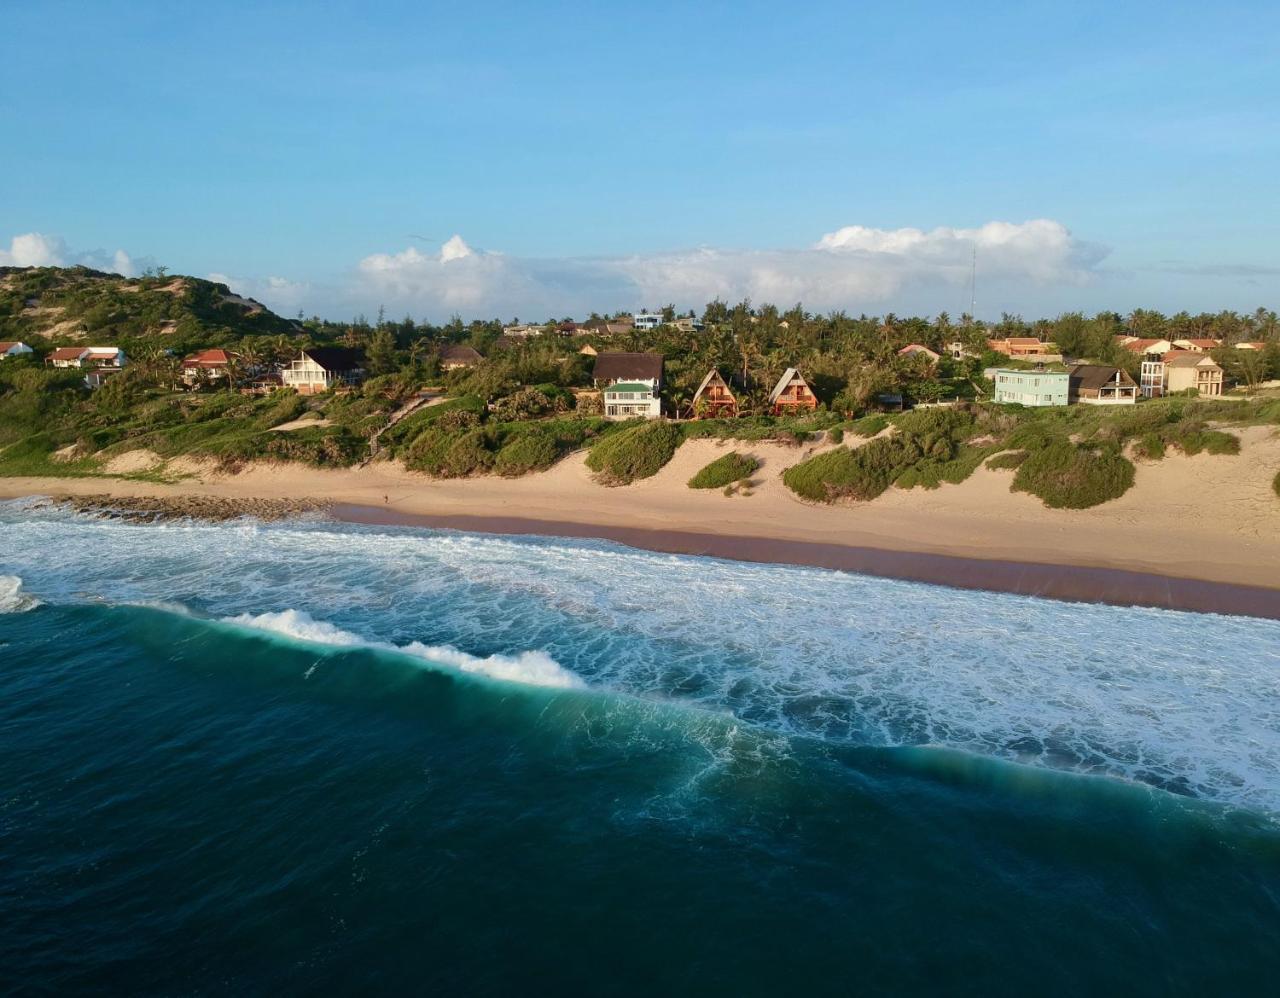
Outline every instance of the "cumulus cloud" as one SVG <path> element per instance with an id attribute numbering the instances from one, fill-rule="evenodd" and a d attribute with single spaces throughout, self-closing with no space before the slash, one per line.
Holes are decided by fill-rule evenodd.
<path id="1" fill-rule="evenodd" d="M 71 249 L 62 237 L 33 232 L 12 236 L 8 250 L 0 249 L 0 266 L 35 267 L 80 265 L 103 271 L 117 273 L 129 277 L 136 276 L 140 269 L 139 264 L 146 266 L 151 264 L 149 260 L 135 261 L 123 248 L 110 252 L 101 249 L 84 251 Z"/>
<path id="2" fill-rule="evenodd" d="M 975 246 L 982 285 L 1080 286 L 1092 280 L 1106 249 L 1077 240 L 1063 224 L 1048 219 L 1018 223 L 994 221 L 977 228 L 893 229 L 847 226 L 822 235 L 813 245 L 802 249 L 754 250 L 703 248 L 616 257 L 524 258 L 471 248 L 456 234 L 433 255 L 411 247 L 399 253 L 378 253 L 360 260 L 351 294 L 363 302 L 377 301 L 431 315 L 444 313 L 550 315 L 674 302 L 681 307 L 695 307 L 714 298 L 790 304 L 802 300 L 810 308 L 874 309 L 900 303 L 925 308 L 931 299 L 946 299 L 968 283 Z"/>

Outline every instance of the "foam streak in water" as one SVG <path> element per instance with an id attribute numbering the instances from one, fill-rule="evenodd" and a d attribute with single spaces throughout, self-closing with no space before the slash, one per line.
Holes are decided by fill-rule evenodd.
<path id="1" fill-rule="evenodd" d="M 543 652 L 526 651 L 514 656 L 494 655 L 480 658 L 450 646 L 429 646 L 415 641 L 403 646 L 367 640 L 324 621 L 317 621 L 303 611 L 291 610 L 254 615 L 246 614 L 225 618 L 224 622 L 251 629 L 273 633 L 298 641 L 340 647 L 364 648 L 401 654 L 466 673 L 481 675 L 492 679 L 555 688 L 582 688 L 582 681 Z"/>

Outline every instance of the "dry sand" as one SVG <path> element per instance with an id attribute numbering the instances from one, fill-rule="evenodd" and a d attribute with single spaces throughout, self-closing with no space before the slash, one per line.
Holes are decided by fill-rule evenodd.
<path id="1" fill-rule="evenodd" d="M 1270 485 L 1280 466 L 1280 434 L 1268 426 L 1243 429 L 1240 456 L 1171 456 L 1159 463 L 1139 463 L 1135 487 L 1120 499 L 1085 511 L 1051 510 L 1032 496 L 1008 491 L 1012 472 L 980 469 L 965 484 L 932 490 L 891 491 L 869 503 L 816 506 L 799 502 L 781 483 L 780 472 L 817 449 L 772 443 L 688 441 L 658 475 L 630 486 L 609 489 L 593 482 L 581 454 L 574 454 L 545 473 L 514 479 L 431 480 L 387 461 L 356 469 L 325 471 L 294 465 L 255 465 L 236 475 L 222 475 L 187 460 L 181 470 L 192 477 L 172 484 L 96 479 L 0 479 L 0 497 L 110 493 L 117 495 L 305 500 L 378 508 L 393 515 L 414 515 L 486 530 L 485 521 L 517 518 L 534 530 L 612 537 L 627 530 L 629 542 L 644 544 L 645 532 L 710 535 L 727 540 L 716 551 L 734 557 L 733 539 L 741 537 L 744 550 L 752 539 L 951 556 L 998 562 L 1119 569 L 1178 578 L 1280 588 L 1280 502 Z M 718 490 L 690 490 L 686 480 L 715 457 L 735 449 L 762 460 L 751 495 L 726 497 Z"/>

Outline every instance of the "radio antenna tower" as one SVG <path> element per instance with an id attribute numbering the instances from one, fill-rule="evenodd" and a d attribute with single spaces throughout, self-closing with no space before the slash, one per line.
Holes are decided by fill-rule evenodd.
<path id="1" fill-rule="evenodd" d="M 976 257 L 977 245 L 975 240 L 973 247 L 972 254 L 971 277 L 971 299 L 969 313 L 973 321 L 976 322 Z"/>

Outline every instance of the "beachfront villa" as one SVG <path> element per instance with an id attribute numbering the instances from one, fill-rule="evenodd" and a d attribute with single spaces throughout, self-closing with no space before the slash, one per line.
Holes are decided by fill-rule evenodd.
<path id="1" fill-rule="evenodd" d="M 704 323 L 693 316 L 688 316 L 684 317 L 678 317 L 668 324 L 682 332 L 690 333 L 695 332 L 701 332 L 704 328 Z"/>
<path id="2" fill-rule="evenodd" d="M 362 364 L 363 359 L 359 352 L 353 349 L 333 347 L 317 347 L 302 351 L 301 356 L 282 369 L 281 374 L 282 385 L 304 395 L 310 395 L 341 387 L 358 383 L 363 374 Z"/>
<path id="3" fill-rule="evenodd" d="M 58 368 L 105 368 L 120 369 L 127 365 L 127 358 L 124 351 L 117 347 L 62 347 L 54 350 L 46 358 L 46 364 Z"/>
<path id="4" fill-rule="evenodd" d="M 997 369 L 992 372 L 995 385 L 995 403 L 1018 404 L 1031 407 L 1066 406 L 1069 400 L 1069 375 L 1065 372 Z"/>
<path id="5" fill-rule="evenodd" d="M 1144 356 L 1155 354 L 1162 355 L 1174 349 L 1173 343 L 1166 339 L 1139 338 L 1137 337 L 1120 335 L 1116 338 L 1119 345 L 1130 352 Z"/>
<path id="6" fill-rule="evenodd" d="M 1013 358 L 1045 358 L 1056 354 L 1056 349 L 1053 344 L 1046 343 L 1034 337 L 1006 337 L 1001 339 L 991 338 L 987 340 L 988 347 L 994 352 L 1000 353 Z"/>
<path id="7" fill-rule="evenodd" d="M 695 418 L 732 418 L 737 416 L 739 411 L 737 400 L 727 383 L 718 370 L 712 369 L 705 376 L 694 395 L 691 404 L 691 410 Z"/>
<path id="8" fill-rule="evenodd" d="M 818 401 L 809 384 L 796 368 L 788 368 L 768 396 L 768 401 L 771 413 L 776 416 L 816 410 Z"/>
<path id="9" fill-rule="evenodd" d="M 663 323 L 663 318 L 661 314 L 653 313 L 636 313 L 633 318 L 633 326 L 638 331 L 649 331 L 655 329 Z"/>
<path id="10" fill-rule="evenodd" d="M 921 344 L 914 343 L 906 345 L 897 352 L 898 357 L 909 357 L 922 356 L 928 359 L 931 364 L 937 363 L 940 359 L 941 355 L 935 351 Z"/>
<path id="11" fill-rule="evenodd" d="M 33 349 L 28 345 L 20 341 L 0 341 L 0 361 L 9 357 L 14 357 L 33 353 Z"/>
<path id="12" fill-rule="evenodd" d="M 1223 394 L 1224 380 L 1224 370 L 1206 354 L 1187 351 L 1175 351 L 1163 357 L 1165 372 L 1165 392 L 1172 393 L 1194 390 L 1201 396 L 1219 396 Z"/>
<path id="13" fill-rule="evenodd" d="M 1204 396 L 1219 396 L 1223 393 L 1224 371 L 1208 354 L 1181 350 L 1145 353 L 1140 372 L 1139 383 L 1142 396 L 1149 398 L 1158 398 L 1171 393 L 1193 390 Z"/>
<path id="14" fill-rule="evenodd" d="M 1135 404 L 1138 396 L 1138 384 L 1122 369 L 1103 365 L 1077 364 L 1068 368 L 1069 387 L 1068 402 L 1099 405 Z"/>
<path id="15" fill-rule="evenodd" d="M 1173 347 L 1178 350 L 1206 354 L 1222 345 L 1222 340 L 1210 338 L 1197 338 L 1195 339 L 1178 339 L 1173 341 Z"/>
<path id="16" fill-rule="evenodd" d="M 450 344 L 443 347 L 440 352 L 440 366 L 442 370 L 447 371 L 473 367 L 483 359 L 479 352 L 469 346 L 454 344 Z"/>
<path id="17" fill-rule="evenodd" d="M 502 335 L 513 340 L 521 340 L 543 335 L 547 327 L 543 325 L 525 323 L 503 326 Z"/>
<path id="18" fill-rule="evenodd" d="M 227 378 L 229 364 L 238 356 L 220 348 L 215 348 L 198 352 L 182 360 L 182 381 L 190 387 L 204 380 L 212 381 Z"/>
<path id="19" fill-rule="evenodd" d="M 636 418 L 654 419 L 662 416 L 661 399 L 664 359 L 660 353 L 604 352 L 597 355 L 593 370 L 593 383 L 603 390 L 603 414 L 607 419 L 622 420 Z"/>

